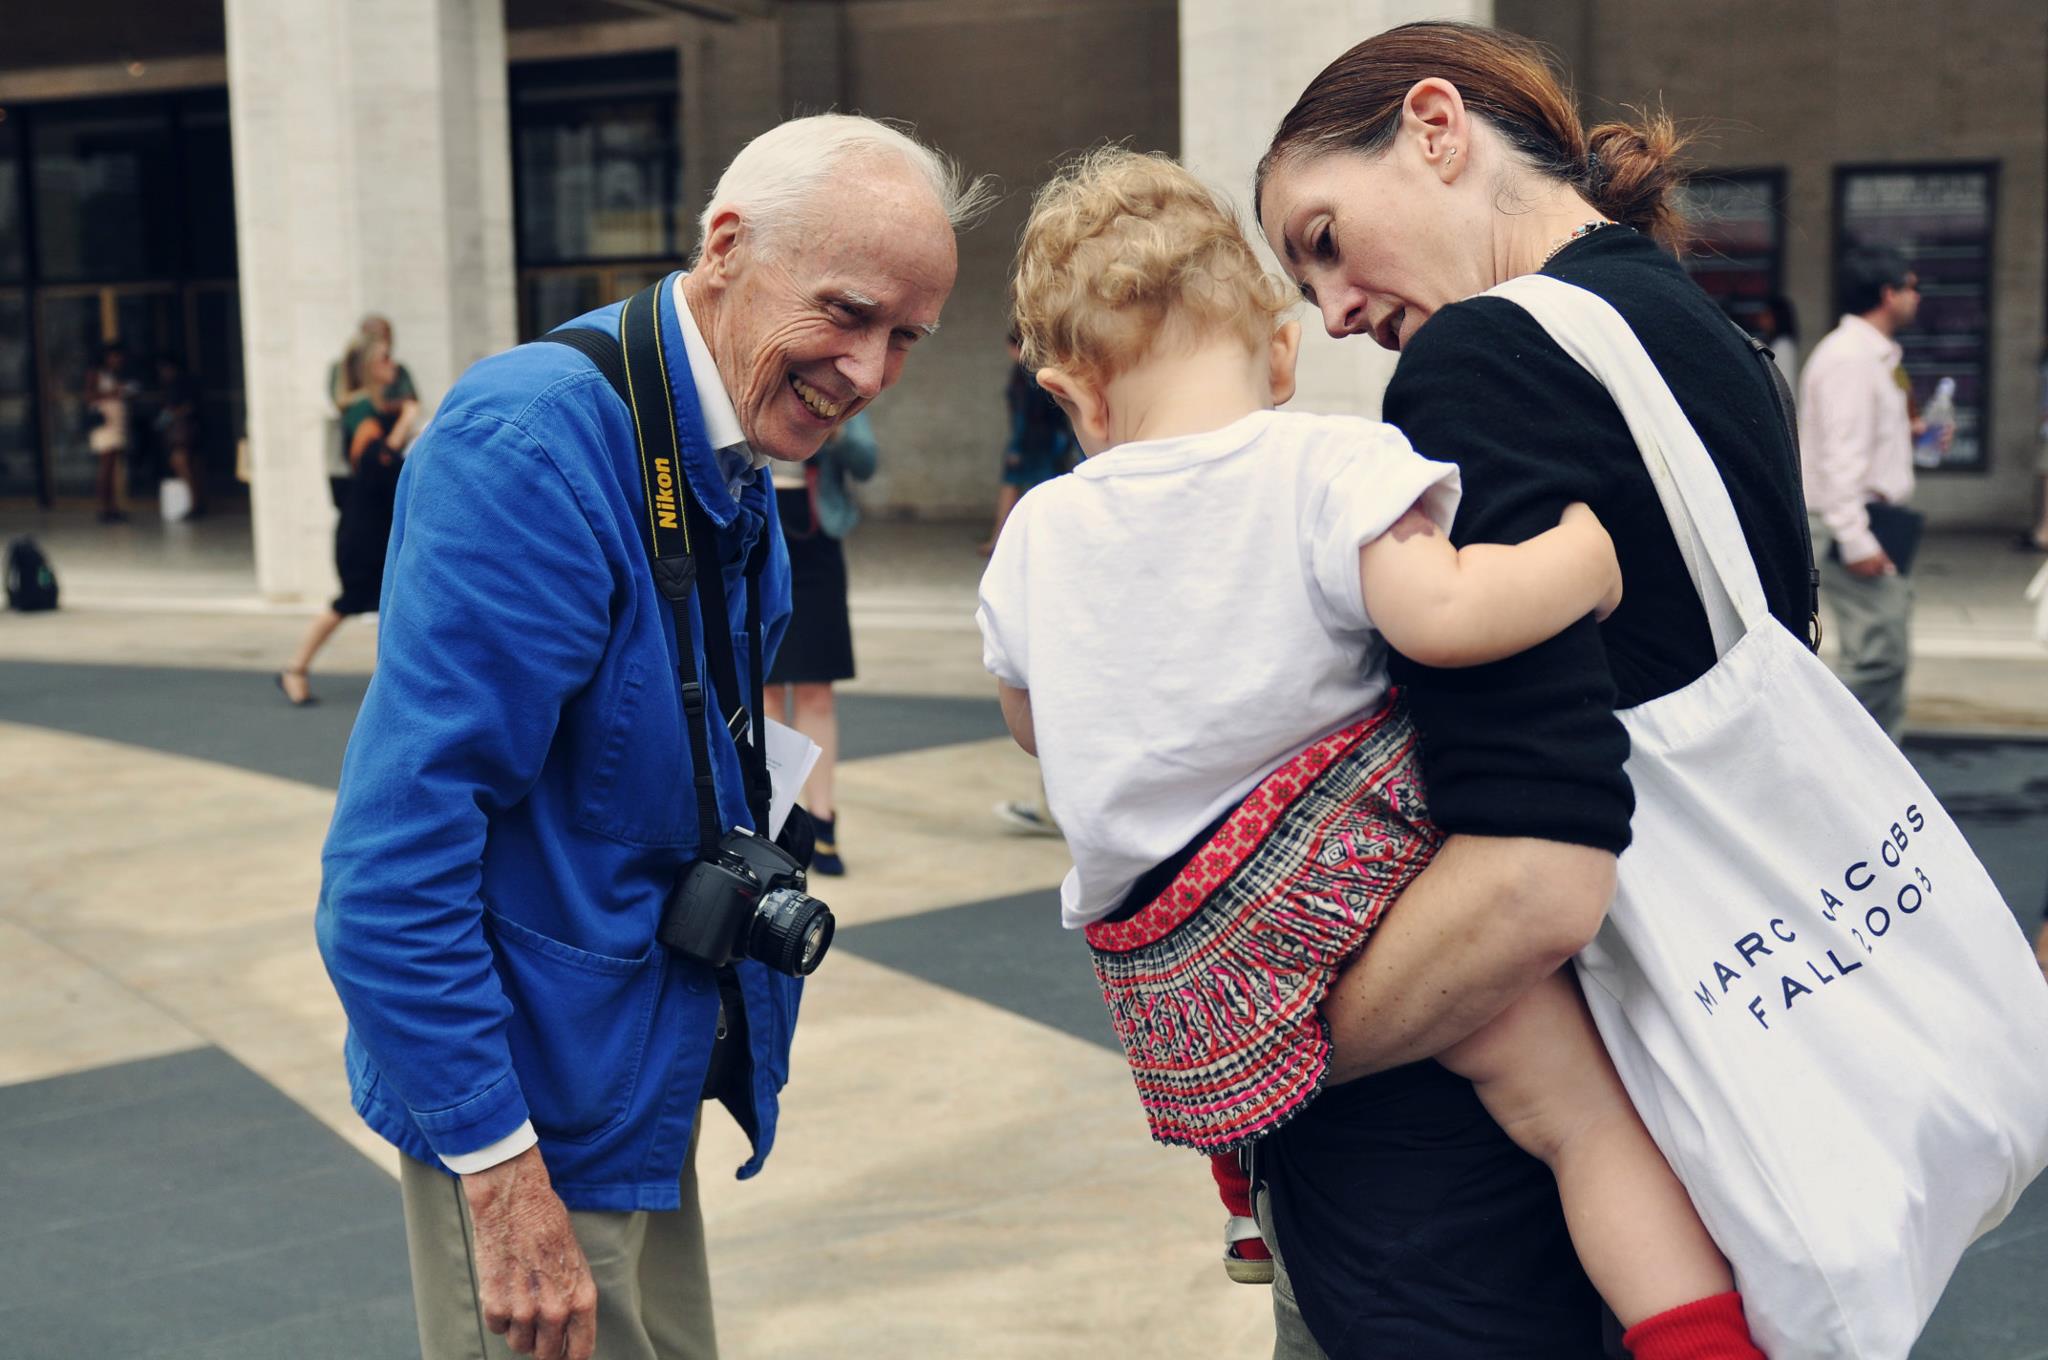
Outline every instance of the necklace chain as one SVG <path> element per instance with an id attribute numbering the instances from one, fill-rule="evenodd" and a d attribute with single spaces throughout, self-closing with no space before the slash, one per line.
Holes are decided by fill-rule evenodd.
<path id="1" fill-rule="evenodd" d="M 1539 264 L 1539 270 L 1568 245 L 1606 227 L 1618 225 L 1614 220 L 1605 218 L 1589 221 L 1580 225 L 1550 248 Z"/>

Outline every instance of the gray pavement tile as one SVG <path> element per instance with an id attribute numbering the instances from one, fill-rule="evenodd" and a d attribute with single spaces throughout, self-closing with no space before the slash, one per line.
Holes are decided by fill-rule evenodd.
<path id="1" fill-rule="evenodd" d="M 307 1168 L 328 1165 L 341 1152 L 362 1159 L 327 1128 L 296 1110 L 292 1116 L 240 1125 L 231 1139 L 216 1131 L 180 1146 L 158 1142 L 147 1123 L 129 1125 L 127 1145 L 101 1156 L 72 1158 L 30 1158 L 10 1147 L 8 1157 L 0 1160 L 0 1203 L 6 1204 L 8 1224 L 18 1233 L 27 1225 L 80 1228 L 104 1219 L 123 1220 L 206 1197 L 237 1178 L 264 1185 L 305 1174 Z M 5 1298 L 6 1275 L 0 1271 L 0 1300 Z M 365 1172 L 380 1177 L 375 1168 L 364 1162 Z M 0 1089 L 0 1102 L 13 1089 Z"/>
<path id="2" fill-rule="evenodd" d="M 261 1079 L 244 1070 L 241 1080 L 175 1088 L 145 1102 L 17 1124 L 5 1134 L 9 1157 L 19 1166 L 32 1164 L 50 1169 L 74 1162 L 109 1163 L 131 1155 L 141 1146 L 167 1152 L 209 1142 L 227 1132 L 263 1127 L 310 1117 Z"/>
<path id="3" fill-rule="evenodd" d="M 413 1332 L 398 1191 L 390 1178 L 283 1095 L 218 1050 L 195 1050 L 0 1089 L 0 1130 L 9 1152 L 0 1165 L 0 1198 L 8 1230 L 0 1244 L 0 1353 L 41 1357 L 142 1356 L 184 1348 L 190 1355 L 408 1355 Z M 339 1311 L 372 1319 L 375 1346 L 278 1346 L 300 1319 Z M 265 1350 L 217 1345 L 221 1338 L 273 1328 Z"/>
<path id="4" fill-rule="evenodd" d="M 200 1048 L 143 1061 L 114 1064 L 67 1074 L 60 1078 L 0 1087 L 0 1137 L 10 1137 L 17 1126 L 91 1115 L 153 1100 L 173 1091 L 218 1087 L 232 1081 L 237 1073 L 246 1071 L 218 1049 Z"/>
<path id="5" fill-rule="evenodd" d="M 2019 738 L 1970 738 L 1915 735 L 1903 745 L 1916 768 L 1963 831 L 2022 924 L 2031 932 L 2048 909 L 2048 740 Z"/>
<path id="6" fill-rule="evenodd" d="M 851 761 L 1009 736 L 991 684 L 988 698 L 958 698 L 872 694 L 844 694 L 837 696 L 841 745 L 840 760 Z"/>
<path id="7" fill-rule="evenodd" d="M 292 1317 L 281 1322 L 225 1334 L 217 1334 L 199 1342 L 139 1352 L 134 1360 L 393 1360 L 418 1360 L 419 1352 L 414 1310 L 409 1294 Z"/>
<path id="8" fill-rule="evenodd" d="M 1039 891 L 845 928 L 835 937 L 835 947 L 986 1002 L 1113 1051 L 1121 1051 L 1109 1022 L 1082 936 L 1060 928 L 1057 891 Z"/>
<path id="9" fill-rule="evenodd" d="M 181 1270 L 119 1282 L 106 1281 L 85 1300 L 71 1295 L 0 1307 L 0 1336 L 5 1336 L 10 1353 L 40 1357 L 122 1357 L 205 1342 L 214 1337 L 329 1312 L 410 1297 L 403 1231 L 395 1203 L 389 1224 L 343 1231 Z"/>
<path id="10" fill-rule="evenodd" d="M 292 709 L 265 672 L 10 661 L 0 663 L 0 718 L 266 773 L 323 788 L 336 787 L 346 744 L 369 680 L 363 675 L 314 673 L 319 705 Z M 1006 731 L 995 699 L 846 694 L 838 697 L 843 760 L 855 760 L 1005 736 Z"/>
<path id="11" fill-rule="evenodd" d="M 314 674 L 321 703 L 297 710 L 286 701 L 269 673 L 14 661 L 0 664 L 0 718 L 243 768 L 325 788 L 337 785 L 345 745 L 367 683 L 367 676 Z"/>
<path id="12" fill-rule="evenodd" d="M 86 1305 L 111 1288 L 122 1293 L 156 1277 L 233 1263 L 253 1255 L 329 1240 L 338 1232 L 390 1228 L 400 1201 L 395 1185 L 358 1157 L 358 1166 L 330 1163 L 307 1166 L 298 1176 L 251 1181 L 236 1174 L 216 1183 L 208 1193 L 184 1197 L 174 1202 L 91 1219 L 17 1225 L 0 1251 L 0 1268 L 7 1278 L 0 1299 L 48 1301 L 69 1298 Z M 118 1196 L 118 1185 L 107 1186 L 108 1196 Z"/>
<path id="13" fill-rule="evenodd" d="M 1977 1243 L 1966 1254 L 1912 1355 L 1912 1360 L 2042 1360 L 2048 1353 L 2048 1280 L 2048 1179 L 2035 1182 L 2003 1226 Z"/>

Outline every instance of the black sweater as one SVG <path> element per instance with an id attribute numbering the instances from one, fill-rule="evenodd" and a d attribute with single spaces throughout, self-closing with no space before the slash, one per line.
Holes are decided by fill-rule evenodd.
<path id="1" fill-rule="evenodd" d="M 1715 657 L 1707 620 L 1638 450 L 1610 396 L 1524 311 L 1503 299 L 1478 297 L 1442 309 L 1411 337 L 1384 399 L 1384 414 L 1424 455 L 1460 465 L 1465 489 L 1451 535 L 1457 543 L 1517 543 L 1555 525 L 1564 506 L 1577 499 L 1592 506 L 1613 539 L 1624 580 L 1624 601 L 1603 625 L 1587 619 L 1531 650 L 1498 663 L 1461 670 L 1425 669 L 1396 656 L 1393 669 L 1414 707 L 1433 819 L 1445 832 L 1541 838 L 1619 851 L 1627 845 L 1634 796 L 1622 769 L 1629 743 L 1613 711 L 1678 690 L 1711 668 Z M 1599 295 L 1616 308 L 1643 344 L 1723 474 L 1774 615 L 1802 637 L 1807 616 L 1808 566 L 1797 465 L 1763 363 L 1711 300 L 1651 240 L 1625 228 L 1607 228 L 1566 247 L 1542 271 Z"/>

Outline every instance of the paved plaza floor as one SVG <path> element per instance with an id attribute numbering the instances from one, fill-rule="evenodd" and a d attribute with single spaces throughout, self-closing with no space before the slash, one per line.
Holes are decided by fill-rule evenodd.
<path id="1" fill-rule="evenodd" d="M 320 661 L 317 708 L 287 708 L 271 678 L 308 616 L 255 598 L 245 526 L 229 520 L 179 531 L 0 513 L 0 535 L 32 528 L 55 558 L 69 607 L 51 616 L 0 615 L 0 1147 L 0 1355 L 34 1357 L 402 1357 L 416 1354 L 392 1155 L 351 1113 L 338 1057 L 343 1022 L 312 942 L 318 859 L 344 743 L 374 660 L 374 622 L 351 621 Z M 1150 1144 L 1080 943 L 1056 924 L 1062 845 L 1006 833 L 990 807 L 1035 793 L 1035 767 L 1004 736 L 971 621 L 976 526 L 866 526 L 851 547 L 861 679 L 845 688 L 842 841 L 851 873 L 820 886 L 843 924 L 833 955 L 808 987 L 776 1154 L 756 1181 L 734 1182 L 745 1140 L 723 1114 L 709 1114 L 701 1158 L 721 1340 L 734 1357 L 1252 1357 L 1271 1351 L 1264 1291 L 1227 1283 L 1215 1259 L 1219 1216 L 1200 1161 Z M 1925 580 L 1911 752 L 2030 926 L 2048 893 L 2048 654 L 2029 650 L 2016 595 L 2030 561 L 1994 542 L 1939 543 Z M 2048 1190 L 2038 1186 L 2009 1222 L 1971 1251 L 1917 1360 L 2044 1360 L 2048 1343 Z"/>

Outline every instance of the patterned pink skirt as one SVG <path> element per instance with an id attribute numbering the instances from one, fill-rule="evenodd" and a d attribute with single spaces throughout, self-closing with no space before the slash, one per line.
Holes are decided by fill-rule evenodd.
<path id="1" fill-rule="evenodd" d="M 1427 818 L 1412 726 L 1402 705 L 1392 699 L 1372 715 L 1309 746 L 1265 779 L 1159 896 L 1127 920 L 1092 924 L 1085 931 L 1104 996 L 1156 1140 L 1214 1154 L 1241 1148 L 1283 1123 L 1318 1094 L 1327 1068 L 1329 1043 L 1318 1009 L 1332 979 L 1367 938 L 1389 904 L 1429 861 L 1443 839 Z"/>

